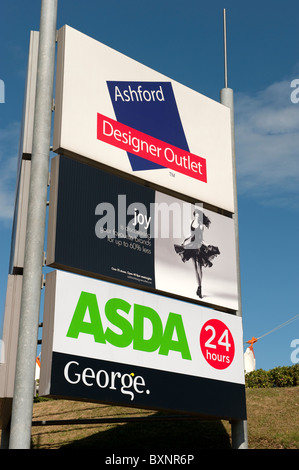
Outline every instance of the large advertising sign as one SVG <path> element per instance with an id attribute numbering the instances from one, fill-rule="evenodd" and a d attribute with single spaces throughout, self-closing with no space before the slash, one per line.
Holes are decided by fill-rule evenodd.
<path id="1" fill-rule="evenodd" d="M 37 62 L 39 42 L 39 32 L 30 31 L 30 39 L 26 81 L 19 147 L 17 169 L 17 180 L 14 212 L 11 241 L 11 245 L 5 307 L 3 322 L 3 334 L 0 338 L 0 426 L 5 429 L 10 420 L 14 388 L 20 308 L 22 285 L 22 275 L 23 270 L 27 219 L 29 189 L 31 166 L 32 142 L 35 99 Z"/>
<path id="2" fill-rule="evenodd" d="M 243 362 L 242 319 L 234 315 L 217 312 L 189 302 L 184 302 L 147 292 L 65 272 L 54 271 L 47 275 L 46 286 L 40 384 L 39 393 L 43 396 L 56 396 L 155 409 L 173 410 L 226 419 L 246 419 L 245 392 Z"/>
<path id="3" fill-rule="evenodd" d="M 59 30 L 53 147 L 55 152 L 92 160 L 131 176 L 190 197 L 234 213 L 230 109 L 135 61 L 68 26 Z"/>
<path id="4" fill-rule="evenodd" d="M 63 156 L 57 156 L 52 161 L 47 250 L 47 264 L 53 267 L 108 280 L 113 280 L 151 290 L 156 290 L 169 294 L 186 298 L 227 310 L 238 311 L 238 305 L 234 222 L 232 218 L 206 209 L 199 204 L 193 204 L 141 185 L 94 167 Z"/>

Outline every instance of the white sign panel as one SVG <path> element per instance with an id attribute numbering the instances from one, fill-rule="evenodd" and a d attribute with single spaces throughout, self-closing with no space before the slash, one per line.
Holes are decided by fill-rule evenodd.
<path id="1" fill-rule="evenodd" d="M 87 36 L 65 25 L 59 32 L 54 133 L 54 152 L 90 159 L 134 177 L 191 197 L 200 202 L 204 202 L 234 213 L 230 110 L 226 107 L 139 63 Z"/>
<path id="2" fill-rule="evenodd" d="M 40 388 L 40 395 L 62 396 L 106 402 L 123 403 L 132 406 L 143 406 L 155 409 L 172 409 L 222 417 L 244 416 L 245 411 L 242 324 L 240 317 L 209 310 L 203 307 L 134 289 L 59 271 L 47 275 Z"/>

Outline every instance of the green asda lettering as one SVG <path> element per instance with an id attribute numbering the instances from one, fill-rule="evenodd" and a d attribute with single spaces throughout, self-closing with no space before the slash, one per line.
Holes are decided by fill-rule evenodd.
<path id="1" fill-rule="evenodd" d="M 117 333 L 108 327 L 104 331 L 97 299 L 95 294 L 82 291 L 66 336 L 77 339 L 80 333 L 90 334 L 94 337 L 94 341 L 105 344 L 107 342 L 119 348 L 124 348 L 133 343 L 133 349 L 148 352 L 153 352 L 157 350 L 159 354 L 167 356 L 171 350 L 181 353 L 182 359 L 191 360 L 191 356 L 185 331 L 181 315 L 170 312 L 164 328 L 160 317 L 156 311 L 150 307 L 137 304 L 133 305 L 133 325 L 126 317 L 129 313 L 132 307 L 128 302 L 119 298 L 113 298 L 107 301 L 105 308 L 105 315 L 108 321 L 113 325 L 119 328 L 121 332 Z M 146 319 L 150 321 L 152 326 L 152 334 L 150 338 L 144 338 L 144 325 Z M 90 322 L 84 321 L 87 309 L 89 312 Z"/>

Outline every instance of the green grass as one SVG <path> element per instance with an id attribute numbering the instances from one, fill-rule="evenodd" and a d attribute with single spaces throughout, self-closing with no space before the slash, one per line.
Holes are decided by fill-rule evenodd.
<path id="1" fill-rule="evenodd" d="M 37 427 L 33 425 L 32 432 L 32 448 L 37 449 L 76 449 L 95 448 L 106 453 L 113 452 L 122 452 L 138 454 L 138 452 L 159 452 L 164 454 L 168 452 L 187 453 L 198 452 L 199 449 L 231 449 L 231 425 L 226 421 L 197 421 L 190 421 L 164 421 L 131 423 L 58 425 Z M 246 389 L 248 422 L 248 440 L 250 449 L 299 449 L 299 387 L 298 387 L 278 388 Z M 99 418 L 144 417 L 153 415 L 160 416 L 157 412 L 83 402 L 77 402 L 62 400 L 49 400 L 34 404 L 33 420 L 74 419 Z"/>

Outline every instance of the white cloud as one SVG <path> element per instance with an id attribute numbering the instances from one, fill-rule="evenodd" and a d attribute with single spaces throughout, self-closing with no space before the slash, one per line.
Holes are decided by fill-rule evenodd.
<path id="1" fill-rule="evenodd" d="M 11 220 L 13 215 L 14 207 L 16 185 L 17 169 L 18 149 L 19 143 L 20 127 L 19 123 L 14 122 L 9 124 L 6 128 L 0 130 L 0 220 L 3 222 Z"/>
<path id="2" fill-rule="evenodd" d="M 299 104 L 292 103 L 290 97 L 292 90 L 290 85 L 292 80 L 285 80 L 271 85 L 264 90 L 253 95 L 242 93 L 235 93 L 235 119 L 236 151 L 238 178 L 238 190 L 239 194 L 257 198 L 264 203 L 283 206 L 287 204 L 299 208 Z"/>

